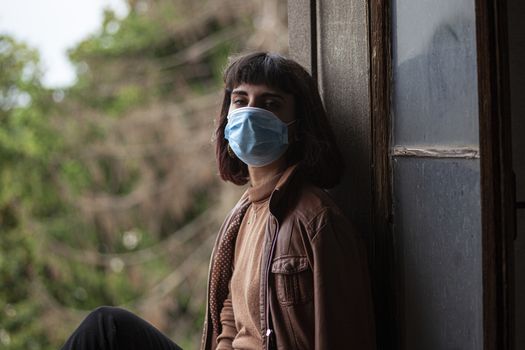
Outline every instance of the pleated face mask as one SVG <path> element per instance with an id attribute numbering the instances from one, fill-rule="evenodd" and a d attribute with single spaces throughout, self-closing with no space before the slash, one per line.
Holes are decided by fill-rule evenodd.
<path id="1" fill-rule="evenodd" d="M 255 107 L 242 107 L 231 111 L 227 117 L 228 121 L 225 130 L 225 138 L 228 140 L 230 147 L 237 157 L 246 164 L 251 166 L 258 167 L 267 165 L 279 159 L 286 151 L 288 147 L 288 126 L 294 122 L 286 124 L 270 111 Z"/>

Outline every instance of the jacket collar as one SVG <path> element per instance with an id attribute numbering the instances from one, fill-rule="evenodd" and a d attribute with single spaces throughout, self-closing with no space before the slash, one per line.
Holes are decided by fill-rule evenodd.
<path id="1" fill-rule="evenodd" d="M 271 214 L 279 218 L 280 211 L 279 210 L 279 205 L 282 199 L 287 192 L 294 177 L 297 175 L 299 166 L 298 164 L 293 164 L 286 169 L 282 174 L 274 189 L 270 195 L 269 208 Z M 249 196 L 248 190 L 246 190 L 241 197 L 236 206 L 236 210 L 248 203 L 250 199 Z"/>
<path id="2" fill-rule="evenodd" d="M 270 211 L 274 216 L 279 217 L 280 211 L 279 212 L 280 207 L 279 204 L 281 203 L 282 199 L 288 191 L 290 184 L 294 181 L 292 181 L 296 176 L 298 172 L 298 164 L 293 164 L 286 169 L 283 173 L 277 184 L 270 197 L 269 208 Z"/>

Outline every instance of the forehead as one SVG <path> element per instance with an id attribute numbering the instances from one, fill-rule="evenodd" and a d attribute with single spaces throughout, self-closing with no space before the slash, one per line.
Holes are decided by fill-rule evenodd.
<path id="1" fill-rule="evenodd" d="M 276 95 L 281 97 L 287 99 L 293 98 L 293 95 L 285 92 L 278 88 L 271 87 L 267 85 L 263 84 L 255 84 L 243 83 L 238 85 L 232 90 L 232 94 L 238 94 L 258 96 L 259 95 Z"/>

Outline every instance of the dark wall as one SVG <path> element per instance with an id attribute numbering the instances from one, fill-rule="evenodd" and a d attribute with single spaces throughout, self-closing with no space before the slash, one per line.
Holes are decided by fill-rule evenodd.
<path id="1" fill-rule="evenodd" d="M 371 198 L 371 180 L 370 159 L 371 158 L 369 87 L 368 19 L 367 21 L 368 1 L 362 0 L 343 3 L 339 0 L 330 0 L 316 1 L 316 5 L 311 9 L 308 1 L 288 0 L 290 56 L 307 67 L 317 77 L 321 93 L 332 125 L 336 134 L 337 141 L 344 155 L 346 171 L 342 184 L 331 192 L 340 206 L 365 237 L 370 236 Z"/>

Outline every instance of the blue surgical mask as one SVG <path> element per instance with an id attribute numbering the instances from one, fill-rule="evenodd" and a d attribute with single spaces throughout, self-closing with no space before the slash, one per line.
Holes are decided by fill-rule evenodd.
<path id="1" fill-rule="evenodd" d="M 282 121 L 270 111 L 264 109 L 253 107 L 242 107 L 231 111 L 227 117 L 228 121 L 225 130 L 225 137 L 229 142 L 230 147 L 239 159 L 250 166 L 259 167 L 267 165 L 277 160 L 286 152 L 288 145 L 288 127 L 291 123 L 287 124 Z"/>

